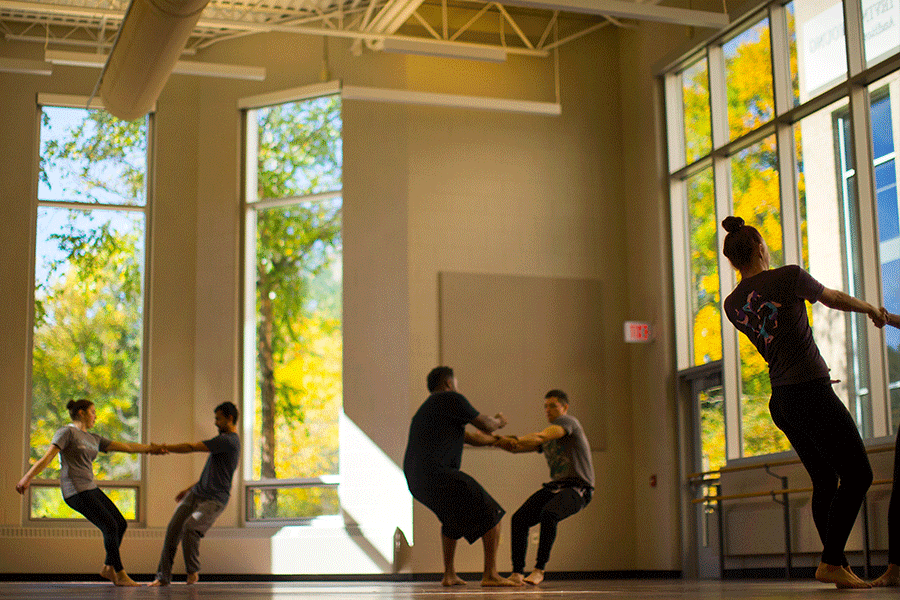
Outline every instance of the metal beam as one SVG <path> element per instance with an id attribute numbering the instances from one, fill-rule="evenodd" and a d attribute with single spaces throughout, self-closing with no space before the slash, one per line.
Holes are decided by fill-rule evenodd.
<path id="1" fill-rule="evenodd" d="M 722 13 L 669 7 L 618 0 L 504 0 L 503 4 L 509 6 L 518 6 L 530 8 L 625 18 L 699 27 L 719 29 L 729 24 L 728 14 Z"/>
<path id="2" fill-rule="evenodd" d="M 718 29 L 723 27 L 729 23 L 728 16 L 723 13 L 659 6 L 648 3 L 644 4 L 625 0 L 505 0 L 503 4 L 509 6 L 522 6 L 532 8 L 616 17 Z M 0 10 L 34 13 L 78 16 L 98 19 L 102 17 L 117 21 L 122 19 L 124 11 L 104 8 L 57 4 L 23 0 L 0 0 Z M 238 28 L 244 30 L 266 31 L 269 26 L 263 23 L 201 17 L 198 26 Z M 412 1 L 399 4 L 416 7 L 422 2 Z M 375 3 L 371 2 L 368 7 L 373 7 Z M 407 17 L 412 14 L 409 10 Z"/>

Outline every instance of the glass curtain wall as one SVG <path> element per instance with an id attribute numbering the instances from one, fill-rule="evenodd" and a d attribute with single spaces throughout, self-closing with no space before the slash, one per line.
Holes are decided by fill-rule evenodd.
<path id="1" fill-rule="evenodd" d="M 734 334 L 721 313 L 721 302 L 739 278 L 721 252 L 721 219 L 733 213 L 760 230 L 772 253 L 772 266 L 799 264 L 825 285 L 900 312 L 900 213 L 896 188 L 895 147 L 900 97 L 900 24 L 895 3 L 870 0 L 797 0 L 772 2 L 736 27 L 721 33 L 664 72 L 677 308 L 680 370 L 721 358 L 724 362 L 724 414 L 718 404 L 705 419 L 724 422 L 728 459 L 774 453 L 790 449 L 786 439 L 771 421 L 767 408 L 770 392 L 767 365 L 744 336 Z M 900 331 L 874 329 L 864 316 L 830 310 L 818 304 L 807 306 L 814 334 L 832 372 L 838 393 L 853 414 L 865 438 L 892 434 L 900 417 Z M 844 16 L 848 10 L 858 10 L 857 29 L 848 32 Z"/>

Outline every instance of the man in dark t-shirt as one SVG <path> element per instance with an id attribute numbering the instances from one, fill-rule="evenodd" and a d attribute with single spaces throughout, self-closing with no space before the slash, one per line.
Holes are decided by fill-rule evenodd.
<path id="1" fill-rule="evenodd" d="M 493 498 L 470 476 L 460 470 L 463 443 L 480 446 L 493 445 L 497 438 L 491 433 L 507 424 L 501 413 L 492 417 L 480 414 L 456 389 L 456 380 L 450 367 L 437 367 L 429 373 L 427 381 L 431 394 L 418 410 L 412 419 L 404 463 L 404 472 L 412 495 L 436 514 L 442 525 L 442 543 L 444 563 L 443 586 L 464 585 L 466 583 L 456 575 L 454 563 L 455 550 L 458 539 L 464 537 L 471 544 L 481 537 L 485 554 L 485 569 L 482 581 L 484 587 L 517 585 L 500 576 L 496 567 L 496 555 L 500 534 L 500 522 L 505 512 Z M 479 431 L 466 430 L 466 424 L 473 424 Z"/>
<path id="2" fill-rule="evenodd" d="M 170 584 L 173 563 L 178 544 L 182 542 L 188 584 L 196 583 L 199 578 L 199 542 L 224 509 L 229 499 L 233 475 L 238 465 L 240 454 L 240 441 L 237 431 L 238 410 L 232 402 L 226 402 L 215 408 L 215 425 L 220 433 L 215 437 L 202 442 L 162 445 L 165 451 L 175 453 L 210 452 L 198 482 L 178 494 L 175 499 L 180 503 L 169 522 L 155 580 L 149 586 L 164 586 Z"/>

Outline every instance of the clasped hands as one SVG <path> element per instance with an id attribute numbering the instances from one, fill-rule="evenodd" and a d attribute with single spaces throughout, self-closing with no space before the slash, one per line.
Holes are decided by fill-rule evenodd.
<path id="1" fill-rule="evenodd" d="M 515 452 L 522 449 L 517 437 L 515 436 L 496 436 L 497 438 L 493 445 L 509 452 Z"/>
<path id="2" fill-rule="evenodd" d="M 168 454 L 169 451 L 165 444 L 161 444 L 151 443 L 149 449 L 147 453 L 153 455 L 161 455 Z"/>
<path id="3" fill-rule="evenodd" d="M 887 324 L 896 327 L 900 327 L 900 322 L 898 322 L 898 316 L 891 313 L 883 306 L 878 309 L 878 317 L 871 316 L 874 325 L 880 328 Z"/>

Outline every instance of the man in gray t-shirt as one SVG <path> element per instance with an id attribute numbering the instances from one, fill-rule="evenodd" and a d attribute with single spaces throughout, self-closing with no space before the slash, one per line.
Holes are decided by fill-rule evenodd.
<path id="1" fill-rule="evenodd" d="M 501 437 L 496 444 L 509 452 L 542 452 L 545 456 L 550 470 L 551 480 L 529 498 L 514 514 L 511 521 L 511 543 L 513 570 L 510 580 L 538 585 L 543 579 L 545 567 L 556 536 L 557 524 L 562 520 L 580 511 L 590 501 L 594 487 L 594 474 L 590 447 L 581 425 L 575 417 L 568 415 L 569 403 L 567 395 L 562 390 L 552 390 L 545 395 L 544 409 L 550 425 L 542 431 L 519 437 Z M 540 537 L 535 570 L 525 578 L 524 570 L 529 527 L 540 524 Z"/>
<path id="2" fill-rule="evenodd" d="M 199 541 L 224 509 L 229 499 L 233 475 L 238 465 L 240 454 L 240 440 L 237 433 L 238 410 L 232 402 L 226 402 L 215 408 L 215 424 L 220 434 L 203 442 L 162 445 L 166 451 L 174 453 L 209 452 L 209 456 L 198 482 L 177 494 L 176 499 L 179 504 L 169 523 L 155 579 L 149 586 L 164 586 L 170 584 L 173 563 L 178 544 L 182 542 L 188 585 L 199 581 Z"/>

